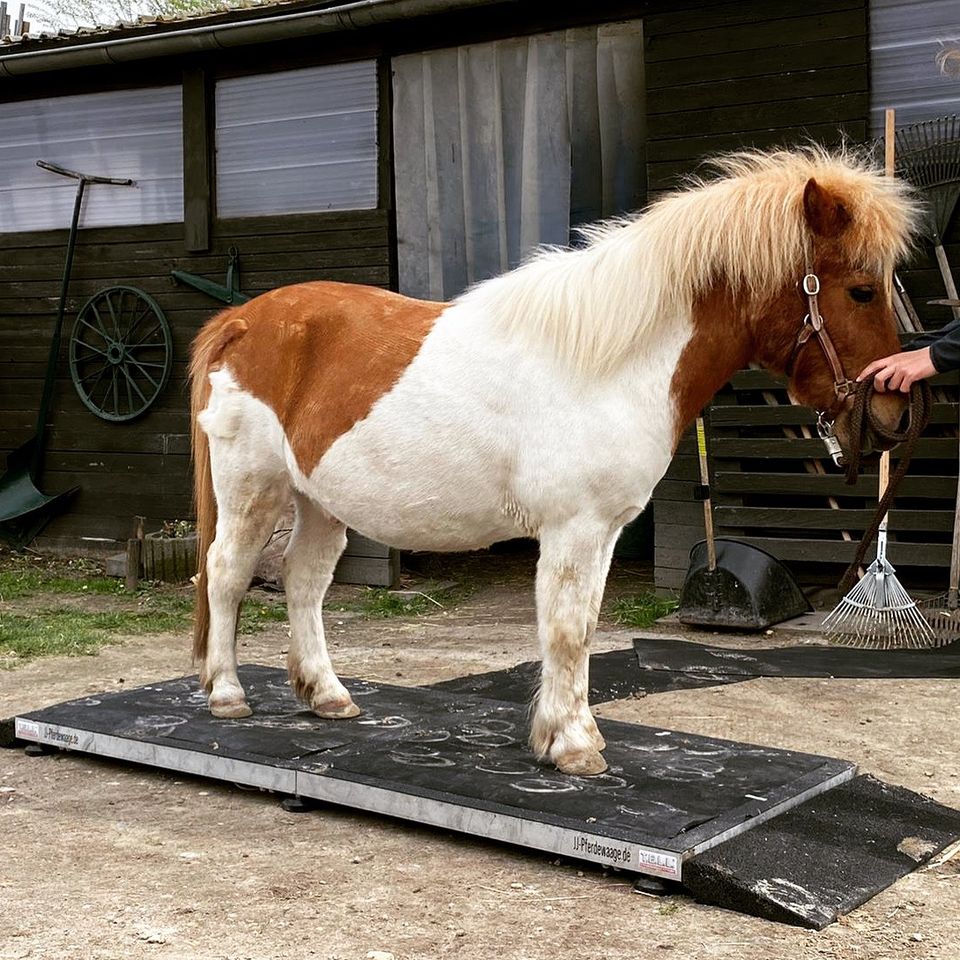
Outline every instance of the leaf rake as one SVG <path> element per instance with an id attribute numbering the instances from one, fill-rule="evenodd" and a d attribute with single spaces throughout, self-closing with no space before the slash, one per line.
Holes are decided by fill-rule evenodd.
<path id="1" fill-rule="evenodd" d="M 960 196 L 960 117 L 952 115 L 912 124 L 896 131 L 896 166 L 898 172 L 922 191 L 928 204 L 924 231 L 932 246 L 949 298 L 958 299 L 957 289 L 947 260 L 942 241 Z M 960 318 L 960 310 L 954 307 L 954 316 Z"/>
<path id="2" fill-rule="evenodd" d="M 878 649 L 935 647 L 943 643 L 897 578 L 895 569 L 886 558 L 888 516 L 884 515 L 878 530 L 876 558 L 868 568 L 865 574 L 823 621 L 824 634 L 830 642 L 845 645 Z M 885 452 L 881 457 L 879 493 L 882 499 L 889 477 L 889 454 Z"/>

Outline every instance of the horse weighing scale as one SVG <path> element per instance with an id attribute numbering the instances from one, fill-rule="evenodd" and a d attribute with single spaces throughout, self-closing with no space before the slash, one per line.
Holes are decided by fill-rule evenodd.
<path id="1" fill-rule="evenodd" d="M 535 761 L 527 746 L 527 705 L 438 689 L 344 680 L 362 714 L 353 720 L 324 720 L 305 710 L 292 694 L 283 670 L 250 664 L 240 670 L 253 716 L 238 720 L 212 718 L 196 677 L 185 677 L 126 691 L 82 698 L 15 717 L 15 734 L 19 740 L 197 775 L 411 821 L 680 882 L 684 861 L 854 777 L 856 765 L 845 761 L 608 720 L 598 721 L 607 744 L 608 773 L 590 778 L 569 777 Z"/>

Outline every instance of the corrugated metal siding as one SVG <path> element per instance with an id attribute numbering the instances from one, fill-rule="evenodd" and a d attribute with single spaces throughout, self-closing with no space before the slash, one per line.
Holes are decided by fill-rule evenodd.
<path id="1" fill-rule="evenodd" d="M 945 52 L 957 50 L 960 57 L 960 4 L 955 0 L 874 0 L 870 4 L 870 41 L 872 61 L 871 125 L 874 135 L 882 135 L 884 109 L 896 108 L 898 126 L 960 112 L 960 76 L 952 60 L 941 70 L 941 59 Z"/>

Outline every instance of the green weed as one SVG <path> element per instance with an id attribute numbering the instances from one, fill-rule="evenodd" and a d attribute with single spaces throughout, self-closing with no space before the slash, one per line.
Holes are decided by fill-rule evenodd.
<path id="1" fill-rule="evenodd" d="M 648 627 L 661 617 L 665 616 L 677 608 L 678 602 L 676 598 L 657 597 L 651 590 L 629 597 L 622 597 L 614 602 L 611 612 L 611 618 L 618 624 L 635 627 Z"/>
<path id="2" fill-rule="evenodd" d="M 247 635 L 256 633 L 273 623 L 287 621 L 287 611 L 285 603 L 275 602 L 265 604 L 253 599 L 245 599 L 241 607 L 240 618 L 238 622 L 238 633 Z"/>
<path id="3" fill-rule="evenodd" d="M 436 611 L 442 608 L 425 594 L 416 594 L 402 596 L 383 588 L 369 588 L 355 606 L 356 610 L 371 619 L 384 619 L 396 617 L 421 615 L 431 610 Z"/>
<path id="4" fill-rule="evenodd" d="M 366 588 L 359 597 L 339 601 L 329 607 L 330 611 L 353 612 L 370 619 L 384 619 L 398 617 L 413 617 L 428 614 L 437 614 L 451 609 L 471 596 L 475 588 L 469 583 L 444 584 L 442 589 L 436 589 L 434 581 L 425 581 L 417 592 L 398 593 L 385 588 Z"/>

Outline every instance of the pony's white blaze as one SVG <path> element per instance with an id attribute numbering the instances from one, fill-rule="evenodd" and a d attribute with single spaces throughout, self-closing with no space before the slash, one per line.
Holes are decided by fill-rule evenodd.
<path id="1" fill-rule="evenodd" d="M 277 290 L 213 319 L 197 337 L 191 371 L 201 565 L 195 645 L 214 714 L 239 717 L 249 712 L 236 674 L 235 615 L 262 545 L 291 495 L 297 504 L 297 522 L 283 563 L 291 628 L 289 671 L 294 690 L 322 717 L 348 717 L 358 711 L 333 671 L 324 640 L 320 604 L 345 541 L 345 525 L 396 547 L 424 550 L 469 549 L 523 534 L 540 540 L 535 599 L 544 670 L 532 718 L 531 746 L 567 773 L 590 774 L 603 770 L 602 741 L 587 704 L 588 652 L 613 548 L 621 527 L 644 508 L 687 422 L 737 367 L 755 359 L 778 371 L 786 366 L 803 314 L 794 288 L 815 240 L 832 337 L 852 373 L 897 346 L 889 304 L 857 305 L 845 295 L 848 285 L 870 282 L 906 247 L 917 210 L 899 187 L 853 160 L 812 150 L 727 159 L 721 179 L 664 199 L 637 217 L 589 229 L 582 250 L 545 252 L 510 274 L 482 283 L 447 308 L 368 288 L 319 283 Z M 808 350 L 793 386 L 808 403 L 829 399 L 832 377 Z"/>

